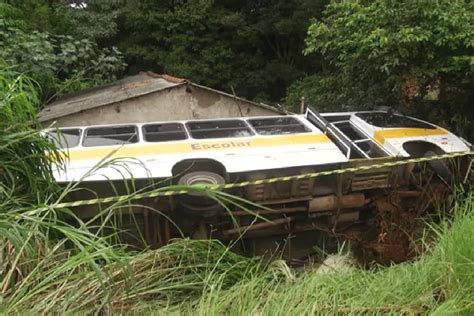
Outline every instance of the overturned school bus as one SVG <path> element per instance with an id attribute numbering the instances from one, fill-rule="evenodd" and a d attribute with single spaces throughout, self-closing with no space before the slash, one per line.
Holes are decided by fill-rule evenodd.
<path id="1" fill-rule="evenodd" d="M 326 249 L 333 241 L 349 240 L 382 261 L 399 261 L 411 256 L 409 229 L 414 220 L 444 201 L 453 186 L 465 182 L 471 167 L 470 144 L 444 129 L 417 119 L 385 111 L 348 112 L 320 114 L 310 107 L 304 115 L 239 118 L 93 126 L 49 130 L 47 134 L 68 154 L 65 165 L 53 171 L 57 181 L 65 184 L 76 183 L 81 189 L 72 191 L 68 198 L 75 201 L 105 197 L 126 193 L 132 188 L 141 192 L 165 185 L 219 185 L 225 192 L 252 202 L 228 203 L 230 197 L 218 201 L 195 191 L 185 194 L 143 195 L 139 201 L 112 207 L 115 217 L 120 217 L 122 240 L 137 247 L 140 243 L 157 248 L 175 237 L 216 238 L 231 244 L 235 250 L 252 255 L 280 252 L 287 258 L 305 257 L 326 238 Z M 80 218 L 100 220 L 98 215 L 108 204 L 79 205 L 73 209 Z M 424 162 L 396 163 L 407 159 L 463 152 L 454 158 Z M 349 172 L 339 172 L 341 168 L 351 168 Z"/>

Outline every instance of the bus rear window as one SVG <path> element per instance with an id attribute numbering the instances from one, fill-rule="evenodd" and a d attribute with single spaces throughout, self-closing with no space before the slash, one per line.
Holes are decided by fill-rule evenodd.
<path id="1" fill-rule="evenodd" d="M 251 136 L 253 133 L 244 121 L 238 120 L 224 120 L 220 121 L 195 121 L 186 123 L 186 125 L 189 130 L 192 137 L 196 139 L 217 138 L 225 138 L 242 137 Z"/>
<path id="2" fill-rule="evenodd" d="M 278 117 L 276 118 L 271 118 L 251 119 L 247 120 L 257 132 L 258 134 L 265 135 L 278 135 L 287 134 L 306 133 L 312 131 L 298 120 L 293 117 Z"/>
<path id="3" fill-rule="evenodd" d="M 113 126 L 109 127 L 100 127 L 90 128 L 86 129 L 84 138 L 83 142 L 83 146 L 88 147 L 101 146 L 114 145 L 129 144 L 138 142 L 138 135 L 136 126 Z"/>
<path id="4" fill-rule="evenodd" d="M 184 126 L 179 123 L 168 123 L 164 124 L 155 124 L 143 125 L 142 129 L 145 141 L 150 142 L 162 142 L 182 140 L 186 139 L 187 137 Z"/>
<path id="5" fill-rule="evenodd" d="M 62 149 L 67 148 L 72 148 L 78 146 L 80 138 L 81 133 L 81 129 L 60 129 L 58 134 L 58 130 L 52 130 L 47 132 L 47 138 L 53 142 L 57 147 Z"/>
<path id="6" fill-rule="evenodd" d="M 356 117 L 357 116 L 364 120 L 368 123 L 374 126 L 384 128 L 413 128 L 432 129 L 436 129 L 436 126 L 420 121 L 414 119 L 409 117 L 397 114 L 392 114 L 385 112 L 368 112 L 366 113 L 362 112 L 360 113 L 356 113 Z"/>

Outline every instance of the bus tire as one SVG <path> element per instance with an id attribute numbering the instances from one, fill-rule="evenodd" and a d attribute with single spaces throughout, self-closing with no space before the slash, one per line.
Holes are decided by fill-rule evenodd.
<path id="1" fill-rule="evenodd" d="M 187 173 L 181 177 L 178 181 L 178 185 L 192 185 L 201 184 L 220 185 L 224 185 L 225 181 L 223 177 L 216 173 L 208 171 L 196 171 Z M 198 192 L 192 192 L 180 196 L 181 202 L 188 206 L 195 207 L 213 206 L 220 203 Z"/>
<path id="2" fill-rule="evenodd" d="M 451 185 L 453 180 L 453 174 L 450 169 L 447 161 L 443 159 L 444 160 L 434 160 L 428 161 L 428 164 L 431 169 L 435 172 L 437 176 L 443 180 L 446 184 Z M 427 157 L 435 156 L 438 154 L 433 151 L 428 151 L 422 156 Z"/>
<path id="3" fill-rule="evenodd" d="M 183 201 L 179 201 L 178 206 L 178 210 L 187 215 L 193 218 L 211 218 L 215 216 L 224 211 L 224 207 L 216 201 L 214 205 L 207 205 L 201 206 L 197 205 L 189 204 Z"/>

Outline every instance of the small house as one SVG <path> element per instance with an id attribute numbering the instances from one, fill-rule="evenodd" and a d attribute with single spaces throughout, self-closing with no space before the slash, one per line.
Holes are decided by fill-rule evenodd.
<path id="1" fill-rule="evenodd" d="M 107 85 L 89 89 L 65 96 L 45 106 L 39 114 L 39 120 L 44 128 L 56 122 L 58 127 L 98 125 L 104 124 L 141 123 L 163 121 L 222 118 L 232 117 L 255 116 L 284 115 L 284 111 L 271 106 L 246 100 L 230 94 L 197 84 L 184 79 L 148 72 L 137 74 Z"/>

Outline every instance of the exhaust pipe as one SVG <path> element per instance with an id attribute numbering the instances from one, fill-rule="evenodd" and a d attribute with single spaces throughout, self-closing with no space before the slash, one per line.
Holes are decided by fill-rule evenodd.
<path id="1" fill-rule="evenodd" d="M 365 196 L 363 193 L 355 193 L 342 196 L 340 199 L 335 195 L 330 195 L 322 197 L 316 197 L 309 201 L 308 212 L 319 212 L 337 210 L 338 208 L 342 209 L 363 207 L 366 203 Z"/>

